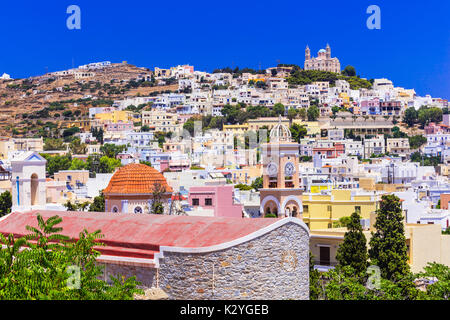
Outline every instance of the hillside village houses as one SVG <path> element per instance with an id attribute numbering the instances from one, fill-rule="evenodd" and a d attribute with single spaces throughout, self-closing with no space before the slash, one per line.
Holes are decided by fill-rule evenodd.
<path id="1" fill-rule="evenodd" d="M 44 156 L 71 154 L 67 143 L 64 150 L 44 150 L 44 138 L 0 137 L 0 191 L 11 191 L 14 211 L 5 221 L 14 221 L 21 214 L 31 219 L 38 209 L 48 217 L 54 212 L 70 220 L 69 231 L 76 223 L 63 204 L 90 202 L 103 193 L 106 211 L 95 216 L 94 222 L 111 224 L 109 238 L 120 237 L 120 225 L 131 216 L 136 216 L 136 239 L 123 239 L 126 247 L 111 248 L 113 254 L 102 253 L 101 260 L 113 272 L 136 273 L 149 287 L 155 284 L 157 271 L 171 298 L 212 298 L 210 288 L 199 288 L 189 280 L 195 270 L 178 266 L 200 264 L 208 254 L 214 263 L 242 252 L 243 264 L 233 265 L 230 272 L 240 274 L 245 265 L 255 264 L 256 279 L 269 279 L 271 286 L 264 287 L 257 283 L 249 284 L 250 291 L 232 292 L 219 280 L 215 298 L 307 298 L 308 251 L 314 253 L 316 269 L 327 270 L 336 264 L 336 251 L 343 239 L 345 228 L 336 227 L 340 219 L 358 211 L 366 236 L 370 237 L 381 196 L 395 193 L 402 201 L 410 263 L 414 271 L 420 271 L 430 260 L 450 265 L 450 235 L 440 234 L 450 226 L 448 203 L 450 199 L 449 165 L 450 159 L 450 116 L 444 113 L 442 123 L 427 123 L 424 130 L 425 144 L 416 148 L 407 137 L 394 137 L 393 133 L 407 108 L 425 106 L 448 109 L 448 100 L 417 95 L 414 90 L 397 87 L 389 79 L 374 79 L 371 89 L 355 88 L 347 80 L 320 81 L 305 85 L 291 85 L 288 79 L 294 67 L 280 65 L 255 74 L 250 72 L 232 73 L 221 70 L 212 73 L 195 70 L 193 66 L 183 65 L 165 69 L 155 68 L 144 75 L 164 83 L 176 80 L 178 92 L 157 92 L 150 96 L 129 96 L 106 107 L 91 107 L 83 124 L 68 121 L 60 130 L 76 126 L 81 130 L 73 135 L 87 145 L 85 154 L 71 156 L 85 162 L 91 156 L 104 157 L 102 146 L 111 144 L 122 148 L 115 156 L 121 166 L 109 173 L 84 170 L 60 170 L 50 175 Z M 288 281 L 299 283 L 298 290 L 283 292 L 278 288 L 284 284 L 278 277 L 264 273 L 267 268 L 279 268 L 258 258 L 269 245 L 281 242 L 275 253 L 293 258 L 298 272 L 291 272 Z M 278 114 L 255 115 L 240 121 L 217 123 L 206 128 L 199 117 L 220 118 L 227 107 L 243 105 L 262 106 L 272 111 L 280 104 L 285 108 Z M 340 61 L 332 56 L 328 45 L 315 59 L 306 50 L 305 69 L 341 72 Z M 83 77 L 110 67 L 111 63 L 103 62 L 51 74 L 58 77 Z M 318 105 L 318 117 L 289 117 L 289 109 L 306 110 Z M 194 230 L 201 224 L 209 226 L 199 234 L 175 233 L 174 227 Z M 167 232 L 167 239 L 145 238 L 144 232 Z M 427 166 L 422 157 L 435 157 L 441 163 Z M 176 270 L 184 275 L 186 280 L 174 277 L 168 270 Z M 80 221 L 92 224 L 88 214 L 80 213 Z M 161 216 L 149 215 L 160 202 Z M 293 126 L 304 127 L 304 133 L 298 138 Z M 281 248 L 284 240 L 293 245 L 289 252 Z M 152 242 L 140 252 L 139 240 Z M 280 219 L 257 219 L 272 215 Z M 0 222 L 0 230 L 7 229 L 6 223 Z M 141 264 L 136 262 L 136 255 L 143 259 Z M 100 129 L 103 142 L 96 134 Z M 224 269 L 217 269 L 218 274 L 223 275 Z M 416 160 L 417 153 L 421 156 L 422 162 Z"/>

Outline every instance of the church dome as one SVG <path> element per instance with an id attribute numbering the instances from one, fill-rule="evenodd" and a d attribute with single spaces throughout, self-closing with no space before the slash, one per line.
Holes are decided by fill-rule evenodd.
<path id="1" fill-rule="evenodd" d="M 155 184 L 159 184 L 165 188 L 166 192 L 173 192 L 173 189 L 168 185 L 166 180 L 160 172 L 149 166 L 142 164 L 128 164 L 114 173 L 107 187 L 104 191 L 104 195 L 113 194 L 152 194 Z"/>
<path id="2" fill-rule="evenodd" d="M 281 123 L 281 116 L 279 122 L 279 123 L 273 127 L 271 131 L 270 132 L 270 141 L 273 142 L 282 142 L 280 141 L 290 142 L 292 137 L 290 129 L 286 126 Z"/>
<path id="3" fill-rule="evenodd" d="M 321 49 L 320 48 L 319 53 L 326 53 L 326 50 L 325 49 Z"/>

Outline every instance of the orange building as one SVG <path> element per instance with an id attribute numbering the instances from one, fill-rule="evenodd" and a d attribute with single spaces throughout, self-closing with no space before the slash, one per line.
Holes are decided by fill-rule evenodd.
<path id="1" fill-rule="evenodd" d="M 164 209 L 164 213 L 168 213 L 173 191 L 162 174 L 152 167 L 142 164 L 136 164 L 132 163 L 120 168 L 112 177 L 107 187 L 103 192 L 105 197 L 105 208 L 106 212 L 138 213 L 154 213 L 153 204 L 155 200 L 162 203 Z M 157 194 L 160 199 L 153 199 Z"/>

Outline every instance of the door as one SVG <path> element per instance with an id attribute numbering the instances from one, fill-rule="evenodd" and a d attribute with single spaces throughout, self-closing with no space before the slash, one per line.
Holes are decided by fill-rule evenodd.
<path id="1" fill-rule="evenodd" d="M 330 265 L 330 247 L 325 247 L 321 246 L 320 249 L 320 265 L 324 265 L 326 266 Z"/>

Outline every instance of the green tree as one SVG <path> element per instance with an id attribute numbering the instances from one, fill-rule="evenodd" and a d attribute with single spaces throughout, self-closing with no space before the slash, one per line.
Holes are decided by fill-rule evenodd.
<path id="1" fill-rule="evenodd" d="M 63 140 L 55 138 L 56 139 L 50 138 L 46 138 L 45 141 L 44 148 L 43 146 L 44 151 L 64 150 L 66 149 L 66 147 Z"/>
<path id="2" fill-rule="evenodd" d="M 361 217 L 356 211 L 350 216 L 350 221 L 347 226 L 348 231 L 345 234 L 343 243 L 339 247 L 337 251 L 336 258 L 340 265 L 345 266 L 350 266 L 359 274 L 365 273 L 367 266 L 368 256 L 367 252 L 366 239 L 363 233 L 362 227 L 360 221 Z"/>
<path id="3" fill-rule="evenodd" d="M 305 108 L 301 108 L 301 110 L 300 108 L 298 114 L 301 119 L 304 120 L 307 118 L 307 110 Z"/>
<path id="4" fill-rule="evenodd" d="M 69 170 L 85 170 L 87 168 L 87 164 L 86 162 L 82 160 L 77 158 L 73 158 Z"/>
<path id="5" fill-rule="evenodd" d="M 435 282 L 427 286 L 427 299 L 440 300 L 450 300 L 450 267 L 445 265 L 433 262 L 424 267 L 424 271 L 416 276 L 431 279 L 435 278 Z"/>
<path id="6" fill-rule="evenodd" d="M 274 116 L 280 116 L 278 115 L 284 116 L 285 112 L 285 107 L 284 105 L 280 103 L 276 103 L 273 107 L 272 112 Z"/>
<path id="7" fill-rule="evenodd" d="M 263 188 L 263 178 L 261 177 L 257 177 L 253 182 L 251 185 L 251 187 L 257 191 L 258 191 L 258 190 Z"/>
<path id="8" fill-rule="evenodd" d="M 90 205 L 89 210 L 91 212 L 105 212 L 105 198 L 103 192 L 104 191 L 100 191 L 100 195 L 94 198 L 94 200 L 92 204 Z"/>
<path id="9" fill-rule="evenodd" d="M 153 197 L 152 207 L 150 209 L 151 214 L 164 214 L 164 207 L 162 199 L 166 191 L 165 187 L 161 184 L 157 182 L 153 185 L 152 195 Z"/>
<path id="10" fill-rule="evenodd" d="M 297 117 L 299 112 L 298 109 L 293 108 L 291 107 L 288 111 L 288 112 L 287 116 L 290 121 L 290 122 Z"/>
<path id="11" fill-rule="evenodd" d="M 74 154 L 83 155 L 81 154 L 86 154 L 87 150 L 87 146 L 84 142 L 83 144 L 79 138 L 74 138 L 69 145 L 69 147 L 70 151 Z"/>
<path id="12" fill-rule="evenodd" d="M 68 170 L 70 167 L 72 163 L 72 159 L 70 155 L 61 156 L 57 155 L 53 156 L 46 154 L 41 154 L 47 161 L 46 170 L 49 176 L 53 176 L 55 172 L 58 172 L 62 170 Z"/>
<path id="13" fill-rule="evenodd" d="M 12 196 L 10 192 L 8 191 L 6 191 L 0 194 L 0 216 L 3 216 L 8 214 L 11 212 L 12 204 Z"/>
<path id="14" fill-rule="evenodd" d="M 413 107 L 410 107 L 405 110 L 403 121 L 405 123 L 410 127 L 411 127 L 417 122 L 418 114 L 417 110 Z"/>
<path id="15" fill-rule="evenodd" d="M 369 254 L 371 264 L 376 265 L 380 268 L 382 277 L 386 279 L 395 281 L 400 280 L 409 274 L 408 256 L 407 251 L 406 240 L 404 230 L 403 218 L 400 200 L 396 195 L 383 195 L 380 204 L 380 209 L 377 210 L 376 219 L 374 226 L 377 232 L 371 234 Z"/>
<path id="16" fill-rule="evenodd" d="M 300 126 L 300 125 L 294 123 L 290 128 L 291 133 L 293 140 L 297 142 L 298 143 L 300 143 L 301 139 L 303 139 L 307 134 L 307 130 L 304 126 Z"/>
<path id="17" fill-rule="evenodd" d="M 4 247 L 0 251 L 0 300 L 114 300 L 132 300 L 134 293 L 142 293 L 137 288 L 138 283 L 135 276 L 127 279 L 120 277 L 111 277 L 111 285 L 102 280 L 103 267 L 97 264 L 97 259 L 100 253 L 93 248 L 104 244 L 98 240 L 103 237 L 99 229 L 91 234 L 86 229 L 79 233 L 78 240 L 70 239 L 62 234 L 63 229 L 58 226 L 62 221 L 61 217 L 53 216 L 45 221 L 39 213 L 37 219 L 37 227 L 25 226 L 29 233 L 26 237 L 16 238 L 11 234 L 7 236 L 0 234 L 0 241 Z M 68 281 L 71 275 L 68 271 L 68 267 L 78 267 L 80 272 L 79 282 L 79 288 L 71 288 Z"/>
<path id="18" fill-rule="evenodd" d="M 307 111 L 307 115 L 308 121 L 316 121 L 318 118 L 320 114 L 320 111 L 318 107 L 314 105 L 313 105 L 309 107 Z"/>
<path id="19" fill-rule="evenodd" d="M 343 75 L 351 77 L 356 76 L 356 71 L 354 67 L 350 65 L 346 66 L 344 70 L 342 72 Z"/>
<path id="20" fill-rule="evenodd" d="M 427 138 L 421 135 L 417 135 L 409 137 L 409 142 L 411 150 L 412 149 L 417 149 L 419 148 L 427 142 Z"/>
<path id="21" fill-rule="evenodd" d="M 105 144 L 100 147 L 100 150 L 104 156 L 111 158 L 116 158 L 117 155 L 127 149 L 127 146 L 125 145 Z"/>

